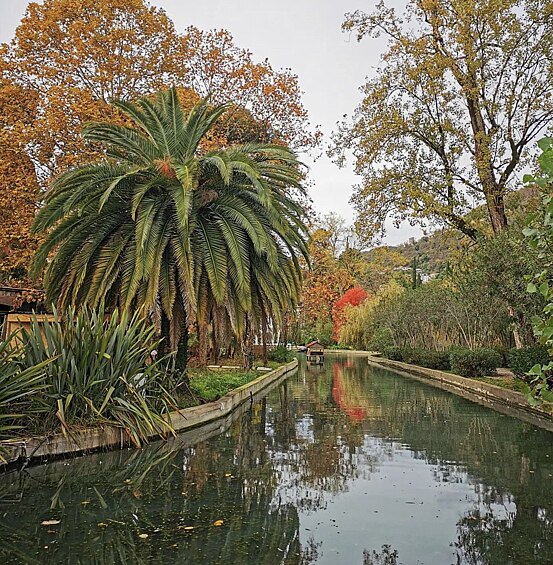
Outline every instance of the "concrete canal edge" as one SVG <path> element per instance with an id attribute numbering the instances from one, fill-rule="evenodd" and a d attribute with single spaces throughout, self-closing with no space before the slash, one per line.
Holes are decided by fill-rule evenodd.
<path id="1" fill-rule="evenodd" d="M 0 445 L 6 452 L 2 454 L 8 465 L 20 460 L 31 461 L 56 458 L 103 449 L 122 448 L 131 445 L 128 435 L 120 428 L 107 426 L 100 428 L 89 428 L 72 431 L 70 435 L 58 434 L 1 442 Z M 252 381 L 231 391 L 218 400 L 194 407 L 172 412 L 167 416 L 174 430 L 178 432 L 190 430 L 212 422 L 224 419 L 248 401 L 252 403 L 267 393 L 269 388 L 280 383 L 292 371 L 297 368 L 299 362 L 295 358 L 293 361 L 259 377 Z M 150 437 L 157 438 L 157 434 Z"/>
<path id="2" fill-rule="evenodd" d="M 529 423 L 553 432 L 553 415 L 540 407 L 530 406 L 524 394 L 473 379 L 441 371 L 426 368 L 401 362 L 373 356 L 367 353 L 368 363 L 379 368 L 386 369 L 407 377 L 413 378 L 463 397 L 473 402 L 486 406 L 506 415 L 518 418 Z"/>

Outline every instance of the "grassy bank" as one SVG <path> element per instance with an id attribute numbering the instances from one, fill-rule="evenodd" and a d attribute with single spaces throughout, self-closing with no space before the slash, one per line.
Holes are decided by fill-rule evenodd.
<path id="1" fill-rule="evenodd" d="M 187 407 L 216 400 L 234 389 L 244 385 L 255 379 L 264 373 L 255 370 L 247 371 L 239 369 L 205 369 L 190 369 L 187 371 L 190 381 L 190 398 L 182 398 Z M 276 368 L 282 364 L 274 363 Z"/>

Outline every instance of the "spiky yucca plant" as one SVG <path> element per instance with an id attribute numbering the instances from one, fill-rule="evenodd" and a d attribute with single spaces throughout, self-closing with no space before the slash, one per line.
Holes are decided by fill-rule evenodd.
<path id="1" fill-rule="evenodd" d="M 63 317 L 55 313 L 53 321 L 40 322 L 34 317 L 30 329 L 21 331 L 22 348 L 19 363 L 27 370 L 43 366 L 43 391 L 33 399 L 43 410 L 41 428 L 68 430 L 75 426 L 106 424 L 123 427 L 135 444 L 139 445 L 153 435 L 166 435 L 173 431 L 165 416 L 176 403 L 173 399 L 173 376 L 164 359 L 153 360 L 152 352 L 160 345 L 154 338 L 154 327 L 146 325 L 138 311 L 132 316 L 114 309 L 108 318 L 101 306 L 96 312 L 85 306 L 78 311 L 70 308 Z M 45 365 L 46 360 L 56 358 L 53 362 Z"/>

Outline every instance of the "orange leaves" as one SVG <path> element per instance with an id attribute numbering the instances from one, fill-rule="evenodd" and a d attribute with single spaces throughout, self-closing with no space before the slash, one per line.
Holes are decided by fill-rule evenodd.
<path id="1" fill-rule="evenodd" d="M 354 287 L 345 292 L 335 303 L 333 309 L 333 317 L 334 339 L 339 340 L 340 330 L 345 320 L 345 310 L 348 305 L 354 307 L 359 305 L 365 301 L 368 296 L 366 291 L 360 287 Z"/>
<path id="2" fill-rule="evenodd" d="M 73 166 L 97 160 L 100 155 L 99 148 L 81 139 L 80 132 L 88 121 L 110 121 L 124 125 L 123 116 L 108 103 L 115 99 L 133 99 L 176 85 L 183 105 L 189 109 L 201 98 L 209 94 L 213 103 L 229 102 L 232 106 L 202 146 L 203 151 L 235 144 L 253 142 L 287 143 L 298 149 L 313 147 L 319 142 L 319 132 L 310 129 L 297 78 L 290 70 L 274 70 L 268 61 L 254 62 L 251 52 L 235 45 L 231 34 L 224 30 L 205 32 L 191 26 L 180 35 L 163 10 L 150 6 L 143 0 L 45 0 L 40 4 L 31 2 L 12 42 L 0 49 L 0 100 L 2 193 L 0 199 L 0 278 L 20 267 L 23 274 L 36 245 L 27 233 L 37 205 L 51 178 Z M 168 164 L 160 163 L 164 174 L 173 174 Z"/>

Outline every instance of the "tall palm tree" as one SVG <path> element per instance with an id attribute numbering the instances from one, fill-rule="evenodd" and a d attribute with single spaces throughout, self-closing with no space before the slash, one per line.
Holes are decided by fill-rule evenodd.
<path id="1" fill-rule="evenodd" d="M 133 127 L 91 123 L 83 131 L 84 138 L 104 145 L 106 157 L 103 161 L 78 167 L 63 174 L 55 180 L 35 221 L 34 231 L 48 233 L 33 263 L 33 274 L 38 275 L 45 269 L 44 281 L 48 299 L 62 307 L 86 303 L 95 306 L 102 302 L 119 306 L 125 310 L 141 307 L 154 320 L 174 350 L 194 316 L 203 321 L 206 301 L 239 313 L 231 323 L 240 334 L 240 316 L 253 310 L 252 279 L 260 276 L 255 269 L 260 260 L 267 270 L 264 276 L 278 280 L 288 278 L 282 268 L 284 259 L 294 266 L 294 272 L 299 276 L 298 255 L 307 255 L 303 209 L 290 194 L 291 190 L 301 191 L 301 171 L 296 157 L 288 148 L 277 145 L 255 144 L 206 151 L 205 146 L 215 122 L 225 111 L 225 106 L 210 107 L 206 101 L 198 104 L 186 117 L 179 103 L 176 89 L 157 94 L 155 101 L 144 97 L 135 103 L 121 102 L 114 103 L 128 118 Z"/>

